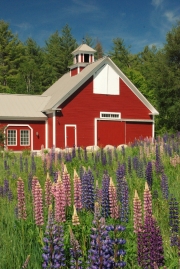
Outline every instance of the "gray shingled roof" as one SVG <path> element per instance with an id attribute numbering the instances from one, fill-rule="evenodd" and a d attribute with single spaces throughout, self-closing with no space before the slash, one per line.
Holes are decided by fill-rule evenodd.
<path id="1" fill-rule="evenodd" d="M 116 71 L 119 76 L 128 86 L 133 92 L 144 104 L 151 112 L 152 114 L 156 115 L 160 114 L 158 112 L 149 102 L 132 83 L 124 74 L 113 62 L 109 57 L 105 57 L 100 59 L 93 63 L 88 64 L 79 74 L 71 77 L 69 72 L 64 75 L 58 80 L 48 89 L 41 95 L 44 96 L 50 96 L 50 100 L 49 101 L 44 108 L 43 111 L 52 110 L 56 109 L 69 97 L 84 83 L 100 69 L 103 65 L 108 64 Z"/>
<path id="2" fill-rule="evenodd" d="M 22 119 L 43 120 L 47 118 L 45 114 L 42 111 L 44 107 L 47 103 L 50 98 L 49 96 L 35 95 L 15 94 L 5 94 L 1 93 L 0 96 L 0 118 L 3 119 L 12 119 L 16 118 Z"/>
<path id="3" fill-rule="evenodd" d="M 88 53 L 86 52 L 90 53 L 93 53 L 97 51 L 95 50 L 87 45 L 88 44 L 82 44 L 71 53 L 73 54 L 77 54 L 79 52 Z"/>

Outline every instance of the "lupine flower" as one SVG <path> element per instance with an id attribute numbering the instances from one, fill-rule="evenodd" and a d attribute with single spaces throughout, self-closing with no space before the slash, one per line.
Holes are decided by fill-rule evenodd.
<path id="1" fill-rule="evenodd" d="M 131 177 L 132 175 L 132 167 L 131 158 L 132 157 L 128 156 L 128 173 Z"/>
<path id="2" fill-rule="evenodd" d="M 123 222 L 128 222 L 129 218 L 129 191 L 127 182 L 125 177 L 124 177 L 121 182 L 121 195 L 120 202 L 121 200 L 120 213 L 120 220 Z"/>
<path id="3" fill-rule="evenodd" d="M 145 218 L 144 224 L 142 227 L 141 231 L 138 231 L 138 264 L 143 268 L 154 268 L 154 263 L 155 261 L 158 266 L 163 266 L 164 264 L 164 254 L 162 238 L 160 230 L 154 217 L 153 217 L 149 215 Z"/>
<path id="4" fill-rule="evenodd" d="M 85 209 L 93 211 L 94 209 L 94 191 L 93 180 L 92 175 L 90 171 L 87 172 L 89 173 L 85 172 L 84 173 L 82 179 L 82 204 Z"/>
<path id="5" fill-rule="evenodd" d="M 133 213 L 134 227 L 134 231 L 136 234 L 139 230 L 140 231 L 142 224 L 142 206 L 141 201 L 136 190 L 135 189 L 135 193 L 133 201 Z"/>
<path id="6" fill-rule="evenodd" d="M 45 203 L 48 208 L 52 202 L 52 194 L 51 190 L 52 188 L 52 184 L 51 180 L 49 176 L 49 173 L 47 173 L 47 175 L 45 183 Z"/>
<path id="7" fill-rule="evenodd" d="M 167 176 L 163 173 L 161 177 L 161 186 L 163 197 L 164 199 L 168 200 L 169 192 L 168 184 L 168 180 Z"/>
<path id="8" fill-rule="evenodd" d="M 119 211 L 119 206 L 117 198 L 117 191 L 115 186 L 113 182 L 111 177 L 110 176 L 109 191 L 109 200 L 110 210 L 110 214 L 111 218 L 118 219 L 119 217 L 120 211 L 119 213 L 120 209 Z"/>
<path id="9" fill-rule="evenodd" d="M 145 173 L 146 180 L 150 189 L 152 189 L 153 179 L 152 164 L 152 162 L 148 162 Z"/>
<path id="10" fill-rule="evenodd" d="M 76 208 L 78 209 L 82 209 L 82 188 L 81 181 L 75 169 L 74 170 L 74 203 Z"/>
<path id="11" fill-rule="evenodd" d="M 17 191 L 18 207 L 18 218 L 20 219 L 24 219 L 24 221 L 27 217 L 26 209 L 25 200 L 24 184 L 23 179 L 19 177 L 17 183 Z"/>
<path id="12" fill-rule="evenodd" d="M 44 225 L 43 208 L 42 193 L 42 189 L 40 185 L 39 181 L 38 181 L 35 186 L 34 195 L 34 208 L 35 222 L 37 226 L 41 226 Z"/>
<path id="13" fill-rule="evenodd" d="M 28 176 L 28 190 L 31 191 L 32 191 L 32 181 L 33 177 L 31 171 Z"/>
<path id="14" fill-rule="evenodd" d="M 102 216 L 106 218 L 107 217 L 110 215 L 110 211 L 109 196 L 109 186 L 110 180 L 109 175 L 105 174 L 103 175 L 102 184 Z"/>
<path id="15" fill-rule="evenodd" d="M 64 185 L 61 179 L 59 174 L 58 176 L 58 180 L 56 184 L 55 199 L 55 218 L 56 222 L 60 223 L 61 222 L 65 222 L 66 218 L 65 213 L 65 205 L 66 207 L 65 196 Z"/>
<path id="16" fill-rule="evenodd" d="M 74 204 L 74 211 L 72 217 L 72 223 L 75 227 L 76 226 L 80 224 L 78 215 L 77 214 L 76 208 Z"/>
<path id="17" fill-rule="evenodd" d="M 95 201 L 99 203 L 100 205 L 102 202 L 102 189 L 99 188 L 98 180 L 96 180 L 95 193 Z"/>
<path id="18" fill-rule="evenodd" d="M 179 211 L 177 199 L 175 197 L 171 196 L 169 203 L 169 221 L 170 229 L 171 237 L 170 235 L 171 246 L 177 246 L 178 244 L 178 240 L 179 224 Z"/>
<path id="19" fill-rule="evenodd" d="M 43 260 L 42 268 L 63 268 L 65 265 L 64 243 L 63 237 L 64 235 L 63 227 L 59 225 L 54 224 L 53 212 L 52 211 L 52 206 L 49 207 L 48 219 L 48 223 L 46 229 L 45 236 L 47 236 L 43 238 L 44 243 L 43 252 L 42 256 Z"/>
<path id="20" fill-rule="evenodd" d="M 71 265 L 71 269 L 82 269 L 82 265 L 81 267 L 82 261 L 82 252 L 80 248 L 80 246 L 73 233 L 71 228 L 69 228 L 70 230 L 70 246 L 71 244 L 70 253 L 70 257 L 71 255 L 70 261 Z"/>
<path id="21" fill-rule="evenodd" d="M 148 186 L 147 182 L 145 182 L 144 197 L 144 220 L 145 220 L 147 216 L 152 216 L 152 196 Z"/>
<path id="22" fill-rule="evenodd" d="M 34 154 L 32 152 L 31 159 L 31 170 L 32 174 L 35 174 L 36 172 L 36 163 L 34 158 Z"/>
<path id="23" fill-rule="evenodd" d="M 65 166 L 64 164 L 64 169 L 62 177 L 64 187 L 65 197 L 65 204 L 66 206 L 70 206 L 71 204 L 71 187 L 70 176 L 67 170 L 66 164 Z"/>
<path id="24" fill-rule="evenodd" d="M 8 194 L 9 190 L 9 180 L 5 179 L 4 182 L 3 195 L 4 196 L 6 196 Z"/>

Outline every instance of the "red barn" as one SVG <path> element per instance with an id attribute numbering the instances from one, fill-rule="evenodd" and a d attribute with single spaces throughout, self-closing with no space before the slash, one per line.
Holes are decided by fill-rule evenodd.
<path id="1" fill-rule="evenodd" d="M 86 44 L 82 44 L 72 53 L 74 57 L 74 63 L 70 67 L 70 71 L 63 76 L 41 95 L 35 95 L 0 94 L 0 123 L 5 132 L 6 140 L 5 144 L 9 149 L 18 150 L 26 149 L 35 150 L 39 150 L 43 144 L 45 148 L 57 147 L 61 148 L 77 146 L 82 147 L 95 145 L 99 146 L 112 145 L 116 146 L 133 142 L 135 138 L 144 137 L 154 137 L 154 116 L 159 114 L 157 111 L 131 82 L 113 62 L 109 57 L 104 57 L 94 62 L 94 56 L 95 50 L 91 48 Z"/>

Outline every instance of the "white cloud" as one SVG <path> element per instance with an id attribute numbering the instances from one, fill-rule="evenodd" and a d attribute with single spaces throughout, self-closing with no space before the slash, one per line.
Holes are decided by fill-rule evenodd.
<path id="1" fill-rule="evenodd" d="M 28 23 L 24 22 L 23 22 L 19 24 L 14 24 L 14 26 L 15 26 L 21 30 L 22 31 L 26 31 L 32 28 L 32 25 Z"/>
<path id="2" fill-rule="evenodd" d="M 164 1 L 165 0 L 152 0 L 152 2 L 151 2 L 153 6 L 155 6 L 157 8 L 161 6 L 162 6 L 162 5 Z"/>
<path id="3" fill-rule="evenodd" d="M 164 17 L 169 21 L 167 22 L 173 23 L 177 22 L 180 18 L 180 15 L 176 15 L 176 12 L 171 11 L 167 11 L 164 13 Z"/>

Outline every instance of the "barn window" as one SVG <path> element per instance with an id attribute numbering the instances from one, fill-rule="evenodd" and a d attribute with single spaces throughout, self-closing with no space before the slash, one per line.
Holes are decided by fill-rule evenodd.
<path id="1" fill-rule="evenodd" d="M 107 112 L 100 112 L 100 118 L 107 118 L 116 119 L 120 119 L 121 117 L 121 113 Z"/>
<path id="2" fill-rule="evenodd" d="M 7 135 L 7 144 L 12 146 L 15 145 L 13 146 L 17 145 L 17 131 L 15 130 L 8 130 Z"/>
<path id="3" fill-rule="evenodd" d="M 29 137 L 30 139 L 29 130 L 21 130 L 20 136 L 21 134 L 20 139 L 20 143 L 22 146 L 26 146 L 30 145 L 29 141 L 30 141 Z"/>

